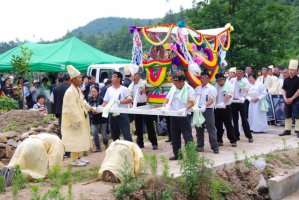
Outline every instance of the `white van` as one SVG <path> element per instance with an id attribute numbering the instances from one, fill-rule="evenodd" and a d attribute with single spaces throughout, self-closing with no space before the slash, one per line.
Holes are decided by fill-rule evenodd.
<path id="1" fill-rule="evenodd" d="M 87 76 L 95 76 L 96 78 L 96 82 L 100 84 L 103 84 L 104 79 L 107 78 L 111 78 L 112 74 L 116 71 L 121 72 L 124 78 L 128 71 L 129 73 L 129 68 L 133 65 L 131 64 L 93 64 L 89 66 L 87 70 Z"/>

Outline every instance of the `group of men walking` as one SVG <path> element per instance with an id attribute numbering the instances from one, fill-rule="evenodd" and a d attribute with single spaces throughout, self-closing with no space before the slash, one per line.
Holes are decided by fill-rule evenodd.
<path id="1" fill-rule="evenodd" d="M 215 75 L 216 82 L 214 87 L 210 82 L 209 84 L 210 76 L 209 72 L 203 72 L 200 77 L 202 85 L 194 89 L 186 82 L 184 74 L 177 74 L 172 76 L 173 85 L 166 98 L 163 106 L 161 110 L 165 112 L 172 110 L 178 111 L 178 113 L 186 113 L 186 116 L 170 117 L 170 130 L 172 141 L 172 145 L 174 156 L 169 160 L 176 160 L 180 158 L 179 153 L 181 146 L 181 133 L 186 143 L 193 141 L 192 132 L 192 119 L 191 114 L 192 108 L 198 107 L 204 119 L 204 123 L 195 127 L 197 139 L 198 151 L 204 151 L 204 131 L 207 129 L 210 145 L 214 153 L 219 154 L 219 146 L 223 146 L 224 126 L 226 131 L 228 139 L 232 147 L 237 147 L 237 141 L 240 140 L 239 119 L 239 115 L 241 118 L 241 122 L 245 136 L 250 144 L 253 142 L 252 130 L 251 124 L 255 124 L 248 119 L 248 106 L 252 105 L 259 105 L 255 108 L 263 112 L 262 105 L 266 90 L 262 84 L 255 82 L 256 78 L 255 74 L 249 74 L 247 79 L 243 70 L 237 68 L 235 79 L 229 80 L 222 72 Z M 122 133 L 125 140 L 132 141 L 132 136 L 130 130 L 130 122 L 128 114 L 120 113 L 110 113 L 110 109 L 115 107 L 126 108 L 132 103 L 134 98 L 137 100 L 137 104 L 132 106 L 142 106 L 146 104 L 147 100 L 146 96 L 145 83 L 137 72 L 132 77 L 132 81 L 128 88 L 122 85 L 122 74 L 118 72 L 113 73 L 111 81 L 113 83 L 108 88 L 103 99 L 103 103 L 96 109 L 92 107 L 85 101 L 80 89 L 80 85 L 82 82 L 80 72 L 70 65 L 68 69 L 70 76 L 71 86 L 66 92 L 63 101 L 62 116 L 62 140 L 67 151 L 71 152 L 72 161 L 74 165 L 80 165 L 89 161 L 80 158 L 83 151 L 89 150 L 91 146 L 88 111 L 96 112 L 100 107 L 103 110 L 102 117 L 110 117 L 111 136 L 114 141 L 120 138 L 120 133 Z M 298 62 L 295 70 L 296 62 L 292 68 L 290 63 L 290 77 L 284 81 L 283 88 L 285 92 L 284 96 L 286 103 L 286 131 L 280 135 L 290 135 L 289 120 L 293 114 L 298 119 L 298 105 L 299 87 L 297 74 L 295 77 Z M 140 148 L 144 148 L 143 133 L 143 121 L 145 123 L 151 144 L 154 150 L 158 148 L 157 138 L 154 126 L 154 117 L 149 115 L 135 115 L 135 122 L 137 138 L 137 143 Z M 296 132 L 298 134 L 299 126 L 296 119 Z M 255 87 L 259 88 L 260 93 L 255 92 Z M 77 145 L 79 137 L 80 145 Z M 74 136 L 74 132 L 79 135 Z"/>

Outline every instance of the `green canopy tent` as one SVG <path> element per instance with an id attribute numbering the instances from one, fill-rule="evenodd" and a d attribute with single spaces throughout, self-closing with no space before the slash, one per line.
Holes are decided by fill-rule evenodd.
<path id="1" fill-rule="evenodd" d="M 12 55 L 17 55 L 21 56 L 21 50 L 20 46 L 26 47 L 33 52 L 30 66 L 32 71 L 57 72 L 61 72 L 66 71 L 66 66 L 71 65 L 75 66 L 79 71 L 85 71 L 90 64 L 109 64 L 116 63 L 123 64 L 130 63 L 130 60 L 119 58 L 102 52 L 92 47 L 75 37 L 70 38 L 56 43 L 48 44 L 39 44 L 27 42 L 4 53 L 0 55 L 0 71 L 8 71 L 12 70 L 13 66 L 11 64 Z"/>

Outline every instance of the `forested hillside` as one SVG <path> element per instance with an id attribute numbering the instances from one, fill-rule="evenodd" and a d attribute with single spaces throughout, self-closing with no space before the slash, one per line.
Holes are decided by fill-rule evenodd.
<path id="1" fill-rule="evenodd" d="M 169 11 L 163 19 L 142 20 L 138 19 L 129 19 L 112 17 L 97 19 L 68 33 L 63 37 L 55 41 L 64 39 L 75 35 L 85 42 L 98 49 L 107 53 L 120 57 L 129 59 L 131 58 L 132 38 L 128 30 L 128 26 L 133 24 L 138 25 L 153 25 L 163 23 L 177 22 L 178 20 L 182 20 L 196 29 L 203 29 L 221 27 L 227 23 L 231 23 L 235 29 L 232 33 L 232 44 L 227 56 L 229 67 L 234 66 L 245 66 L 250 65 L 259 68 L 273 62 L 282 66 L 287 66 L 288 60 L 292 58 L 299 58 L 299 0 L 210 0 L 206 0 L 196 4 L 193 8 L 188 10 L 183 10 L 179 13 L 175 14 Z M 20 41 L 7 43 L 0 43 L 0 53 L 5 51 L 20 43 Z M 148 50 L 148 44 L 144 41 L 144 50 Z"/>

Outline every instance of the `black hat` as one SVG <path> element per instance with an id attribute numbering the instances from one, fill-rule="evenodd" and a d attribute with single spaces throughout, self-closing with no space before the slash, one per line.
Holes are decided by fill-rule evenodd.
<path id="1" fill-rule="evenodd" d="M 225 79 L 225 78 L 224 74 L 220 72 L 221 73 L 217 73 L 215 76 L 215 79 L 218 80 Z"/>
<path id="2" fill-rule="evenodd" d="M 204 77 L 208 79 L 210 78 L 210 74 L 206 71 L 204 71 L 201 73 L 201 77 Z"/>
<path id="3" fill-rule="evenodd" d="M 172 75 L 172 80 L 175 81 L 185 81 L 186 79 L 184 75 L 182 74 L 176 74 Z"/>
<path id="4" fill-rule="evenodd" d="M 111 75 L 114 76 L 115 76 L 121 79 L 122 81 L 123 75 L 119 72 L 115 72 Z"/>

